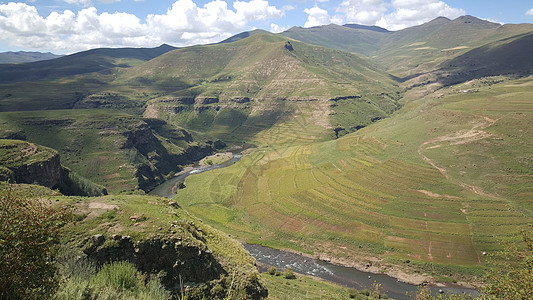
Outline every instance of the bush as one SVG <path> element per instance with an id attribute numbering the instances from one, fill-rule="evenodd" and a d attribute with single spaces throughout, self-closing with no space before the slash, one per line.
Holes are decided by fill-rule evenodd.
<path id="1" fill-rule="evenodd" d="M 285 270 L 284 275 L 286 279 L 296 279 L 296 276 L 292 269 L 290 267 Z"/>
<path id="2" fill-rule="evenodd" d="M 115 299 L 120 300 L 132 299 L 163 300 L 170 299 L 170 293 L 163 286 L 160 281 L 161 275 L 153 276 L 148 281 L 146 276 L 137 271 L 135 265 L 124 261 L 104 264 L 96 274 L 92 264 L 84 260 L 79 260 L 62 266 L 65 268 L 74 266 L 75 273 L 65 269 L 63 269 L 64 277 L 58 292 L 54 296 L 53 300 L 88 299 Z"/>
<path id="3" fill-rule="evenodd" d="M 18 195 L 13 191 L 13 186 L 1 186 L 0 195 L 0 299 L 23 299 L 32 298 L 37 299 L 46 298 L 52 294 L 57 287 L 56 267 L 53 263 L 56 245 L 60 243 L 59 230 L 68 220 L 70 214 L 65 211 L 48 208 L 39 200 L 25 198 Z"/>
<path id="4" fill-rule="evenodd" d="M 267 272 L 268 272 L 268 274 L 272 275 L 276 275 L 278 272 L 277 268 L 272 266 L 272 267 L 269 268 Z"/>
<path id="5" fill-rule="evenodd" d="M 123 261 L 119 262 L 115 262 L 110 264 L 104 264 L 96 275 L 93 279 L 93 283 L 97 286 L 104 286 L 112 288 L 119 291 L 128 290 L 133 291 L 137 291 L 142 287 L 139 285 L 139 281 L 137 277 L 137 269 L 133 264 Z"/>

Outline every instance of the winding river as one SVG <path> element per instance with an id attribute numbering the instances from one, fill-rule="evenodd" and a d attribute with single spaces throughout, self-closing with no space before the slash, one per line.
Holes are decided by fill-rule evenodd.
<path id="1" fill-rule="evenodd" d="M 262 265 L 271 266 L 284 270 L 288 267 L 301 274 L 309 275 L 333 282 L 347 287 L 359 289 L 372 289 L 375 283 L 381 284 L 381 290 L 390 297 L 397 299 L 412 299 L 411 295 L 417 290 L 417 286 L 401 282 L 394 278 L 384 274 L 376 274 L 360 271 L 354 268 L 340 266 L 294 253 L 270 248 L 257 245 L 244 244 L 245 249 Z M 233 157 L 229 160 L 223 163 L 216 165 L 201 166 L 197 165 L 177 174 L 174 178 L 166 181 L 152 190 L 149 194 L 172 198 L 176 192 L 176 186 L 178 182 L 182 182 L 190 175 L 196 174 L 232 165 L 242 158 L 242 148 L 238 147 L 232 151 Z M 477 290 L 465 288 L 448 286 L 442 287 L 431 286 L 432 293 L 435 295 L 440 292 L 451 293 L 464 293 L 476 296 L 480 293 Z"/>

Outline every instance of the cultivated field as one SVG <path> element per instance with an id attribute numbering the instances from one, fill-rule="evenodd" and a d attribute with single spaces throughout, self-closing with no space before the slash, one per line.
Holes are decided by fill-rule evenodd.
<path id="1" fill-rule="evenodd" d="M 461 265 L 474 272 L 486 259 L 482 254 L 499 248 L 501 242 L 517 242 L 519 229 L 531 230 L 533 205 L 532 142 L 533 103 L 531 78 L 508 80 L 499 79 L 491 81 L 474 81 L 440 90 L 420 100 L 409 101 L 409 92 L 404 100 L 406 106 L 392 117 L 336 140 L 318 143 L 308 143 L 295 137 L 288 148 L 277 143 L 269 147 L 266 133 L 255 137 L 265 145 L 233 166 L 189 177 L 186 186 L 176 197 L 179 203 L 208 222 L 249 242 L 301 251 L 348 261 L 371 254 L 399 263 L 408 259 L 415 263 L 439 265 L 442 270 Z M 281 125 L 272 129 L 283 130 Z"/>

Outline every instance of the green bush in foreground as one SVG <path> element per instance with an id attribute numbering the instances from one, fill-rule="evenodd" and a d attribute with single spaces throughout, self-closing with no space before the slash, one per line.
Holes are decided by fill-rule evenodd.
<path id="1" fill-rule="evenodd" d="M 10 185 L 1 185 L 0 190 L 0 299 L 41 299 L 49 297 L 57 287 L 56 268 L 53 262 L 56 247 L 59 243 L 59 230 L 68 220 L 70 214 L 63 210 L 58 210 L 46 207 L 41 200 L 25 198 L 17 194 Z"/>
<path id="2" fill-rule="evenodd" d="M 68 272 L 68 270 L 63 270 L 69 274 L 65 277 L 53 299 L 58 300 L 79 299 L 83 299 L 87 300 L 91 299 L 140 299 L 163 300 L 170 299 L 170 294 L 162 285 L 158 276 L 146 280 L 146 276 L 137 271 L 135 265 L 124 261 L 105 264 L 96 273 L 96 268 L 91 263 L 81 260 L 69 266 L 74 268 L 75 272 Z"/>

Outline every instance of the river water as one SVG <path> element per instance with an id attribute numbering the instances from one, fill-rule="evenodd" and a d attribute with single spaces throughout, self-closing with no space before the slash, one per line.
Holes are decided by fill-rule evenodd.
<path id="1" fill-rule="evenodd" d="M 382 292 L 395 299 L 412 299 L 413 294 L 417 291 L 417 286 L 399 281 L 394 278 L 384 274 L 376 274 L 360 271 L 354 268 L 340 266 L 294 253 L 270 248 L 257 245 L 243 244 L 246 250 L 260 263 L 269 266 L 273 266 L 279 269 L 283 270 L 289 267 L 294 271 L 301 274 L 309 275 L 327 280 L 347 287 L 359 289 L 373 289 L 375 284 L 380 284 Z M 479 294 L 477 290 L 457 287 L 443 287 L 429 286 L 432 292 L 435 296 L 441 292 L 459 294 L 465 293 L 475 296 Z"/>
<path id="2" fill-rule="evenodd" d="M 397 299 L 412 299 L 411 295 L 417 290 L 417 286 L 401 282 L 394 278 L 384 274 L 374 274 L 360 271 L 354 268 L 335 265 L 327 262 L 310 258 L 294 253 L 270 248 L 257 245 L 243 244 L 246 250 L 260 263 L 266 265 L 275 267 L 283 270 L 289 267 L 296 272 L 301 274 L 315 276 L 347 287 L 359 289 L 372 289 L 375 283 L 380 284 L 382 292 L 386 293 L 390 297 Z M 233 150 L 234 155 L 230 160 L 218 165 L 199 166 L 195 165 L 192 169 L 182 173 L 166 181 L 152 190 L 149 194 L 172 198 L 175 194 L 175 187 L 178 182 L 183 181 L 190 175 L 196 174 L 232 165 L 242 158 L 242 153 Z M 466 293 L 475 296 L 479 294 L 477 290 L 457 287 L 437 287 L 431 286 L 432 293 L 435 295 L 441 291 L 447 293 Z"/>
<path id="3" fill-rule="evenodd" d="M 172 178 L 164 182 L 148 193 L 151 195 L 156 195 L 169 198 L 173 198 L 176 192 L 175 187 L 178 182 L 182 182 L 190 175 L 201 173 L 215 169 L 222 168 L 232 165 L 238 161 L 242 158 L 242 154 L 238 153 L 234 153 L 231 159 L 221 164 L 214 165 L 198 166 L 199 165 L 194 166 L 192 170 L 180 173 Z"/>

